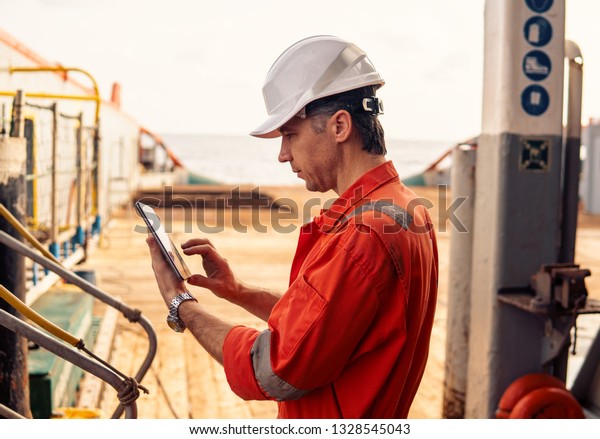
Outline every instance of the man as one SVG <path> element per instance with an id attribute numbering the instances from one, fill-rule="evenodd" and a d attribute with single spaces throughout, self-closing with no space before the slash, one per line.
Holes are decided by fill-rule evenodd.
<path id="1" fill-rule="evenodd" d="M 269 118 L 251 134 L 260 137 L 282 136 L 279 162 L 288 162 L 309 190 L 324 192 L 332 189 L 340 196 L 330 208 L 301 229 L 297 251 L 291 269 L 289 289 L 281 296 L 259 288 L 250 287 L 237 280 L 228 265 L 206 239 L 193 239 L 182 245 L 185 255 L 201 255 L 207 276 L 195 274 L 187 282 L 211 290 L 214 294 L 242 307 L 269 323 L 263 333 L 251 328 L 224 323 L 207 312 L 169 270 L 151 237 L 148 241 L 158 284 L 170 312 L 168 319 L 177 331 L 187 327 L 201 344 L 224 368 L 231 389 L 243 399 L 271 399 L 279 401 L 279 418 L 406 418 L 425 368 L 435 308 L 438 270 L 436 241 L 428 214 L 412 192 L 402 185 L 391 162 L 386 162 L 383 131 L 377 117 L 383 107 L 374 93 L 384 82 L 362 50 L 348 42 L 332 36 L 319 36 L 303 39 L 286 50 L 270 69 L 263 90 Z"/>

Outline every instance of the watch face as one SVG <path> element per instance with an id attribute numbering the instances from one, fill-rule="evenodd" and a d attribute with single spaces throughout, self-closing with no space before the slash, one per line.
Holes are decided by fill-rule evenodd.
<path id="1" fill-rule="evenodd" d="M 170 328 L 177 332 L 182 332 L 186 329 L 185 325 L 178 315 L 178 310 L 181 303 L 187 300 L 197 301 L 189 292 L 185 292 L 180 294 L 173 298 L 169 307 L 169 313 L 166 320 Z"/>
<path id="2" fill-rule="evenodd" d="M 172 329 L 177 332 L 182 332 L 186 329 L 182 322 L 178 319 L 170 315 L 169 314 L 166 320 L 168 325 L 171 329 Z"/>

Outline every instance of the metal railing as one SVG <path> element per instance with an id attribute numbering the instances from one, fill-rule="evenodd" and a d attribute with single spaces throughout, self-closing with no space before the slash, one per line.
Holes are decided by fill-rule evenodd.
<path id="1" fill-rule="evenodd" d="M 12 331 L 16 334 L 22 336 L 35 343 L 52 353 L 76 365 L 87 372 L 94 375 L 113 387 L 119 395 L 127 395 L 131 390 L 131 382 L 128 380 L 124 380 L 115 372 L 96 360 L 88 357 L 82 353 L 54 338 L 5 311 L 0 309 L 0 325 Z M 137 418 L 137 411 L 136 396 L 128 398 L 126 402 L 122 402 L 126 418 Z"/>
<path id="2" fill-rule="evenodd" d="M 77 286 L 87 293 L 106 304 L 120 311 L 130 322 L 139 323 L 146 333 L 148 337 L 149 343 L 148 351 L 139 369 L 134 378 L 139 384 L 149 369 L 156 354 L 157 346 L 157 340 L 155 331 L 150 321 L 137 309 L 133 309 L 102 291 L 98 287 L 62 266 L 50 257 L 39 254 L 3 231 L 0 231 L 0 242 L 15 251 L 32 260 L 55 273 L 68 282 Z M 122 413 L 122 407 L 119 405 L 113 414 L 113 418 L 118 418 Z M 31 240 L 31 235 L 26 239 Z"/>
<path id="3" fill-rule="evenodd" d="M 6 104 L 2 106 L 2 134 L 26 138 L 25 188 L 27 193 L 26 222 L 28 227 L 38 240 L 45 243 L 55 258 L 70 266 L 86 259 L 90 241 L 100 234 L 98 206 L 98 169 L 97 126 L 87 127 L 83 126 L 83 112 L 73 115 L 60 112 L 56 102 L 49 104 L 26 102 L 23 93 L 19 93 L 13 104 L 10 112 L 6 112 Z M 37 264 L 28 262 L 27 290 L 32 292 L 28 300 L 29 304 L 52 285 L 52 277 L 46 279 L 49 270 L 39 271 Z M 7 113 L 11 114 L 10 124 L 6 123 Z M 0 92 L 0 95 L 17 94 L 12 92 Z"/>

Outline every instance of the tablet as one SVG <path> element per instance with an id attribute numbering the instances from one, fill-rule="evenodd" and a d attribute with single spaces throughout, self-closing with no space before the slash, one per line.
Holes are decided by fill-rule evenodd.
<path id="1" fill-rule="evenodd" d="M 175 245 L 165 230 L 160 218 L 152 207 L 136 200 L 135 205 L 136 209 L 145 222 L 148 228 L 154 237 L 167 261 L 172 268 L 181 280 L 186 280 L 191 277 L 191 273 L 185 263 Z"/>

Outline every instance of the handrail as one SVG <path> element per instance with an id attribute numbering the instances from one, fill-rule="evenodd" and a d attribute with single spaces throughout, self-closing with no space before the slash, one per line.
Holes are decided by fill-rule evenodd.
<path id="1" fill-rule="evenodd" d="M 108 368 L 56 339 L 46 334 L 16 317 L 5 311 L 0 309 L 0 324 L 18 335 L 23 336 L 37 344 L 52 353 L 76 365 L 87 372 L 92 374 L 110 385 L 121 395 L 129 391 L 130 387 L 128 380 L 123 380 L 114 372 Z M 126 414 L 126 418 L 137 418 L 137 406 L 135 399 L 129 400 L 125 403 L 122 402 Z"/>
<path id="2" fill-rule="evenodd" d="M 86 292 L 108 305 L 118 310 L 131 322 L 138 322 L 147 333 L 149 341 L 149 345 L 147 354 L 138 371 L 134 377 L 137 382 L 141 382 L 143 378 L 149 369 L 156 354 L 157 346 L 157 340 L 156 333 L 151 323 L 139 310 L 131 308 L 104 292 L 91 283 L 55 262 L 39 254 L 5 232 L 0 230 L 0 242 L 15 251 L 31 259 L 44 267 L 57 274 L 70 283 L 76 285 Z M 119 405 L 112 417 L 119 417 L 122 411 Z"/>
<path id="3" fill-rule="evenodd" d="M 0 404 L 0 416 L 2 416 L 8 419 L 29 419 L 25 417 L 6 406 L 2 404 Z"/>
<path id="4" fill-rule="evenodd" d="M 64 341 L 70 344 L 74 347 L 77 347 L 82 341 L 48 320 L 39 314 L 34 310 L 28 306 L 13 294 L 0 283 L 0 297 L 3 299 L 23 315 L 47 331 Z"/>
<path id="5" fill-rule="evenodd" d="M 154 133 L 143 127 L 140 127 L 140 133 L 148 135 L 154 139 L 154 141 L 164 149 L 168 156 L 174 164 L 176 166 L 183 168 L 185 168 L 184 164 L 176 157 L 172 150 L 168 147 L 164 141 L 158 134 Z"/>
<path id="6" fill-rule="evenodd" d="M 87 76 L 91 80 L 94 94 L 89 100 L 93 100 L 96 102 L 95 121 L 95 126 L 98 128 L 100 111 L 100 105 L 101 101 L 97 82 L 93 76 L 90 73 L 83 69 L 75 67 L 53 66 L 23 67 L 16 67 L 10 66 L 1 70 L 7 71 L 11 74 L 16 73 L 56 72 L 62 72 L 66 73 L 72 71 L 81 73 Z M 31 97 L 52 98 L 82 99 L 87 100 L 84 96 L 80 96 L 58 95 L 53 96 L 51 95 L 44 96 L 40 93 L 36 96 L 30 92 L 26 94 Z"/>
<path id="7" fill-rule="evenodd" d="M 86 70 L 76 67 L 53 66 L 21 67 L 8 66 L 10 67 L 0 68 L 0 71 L 6 71 L 10 74 L 17 73 L 59 72 L 65 73 L 72 71 L 81 73 L 87 76 L 92 83 L 94 96 L 76 95 L 69 95 L 38 93 L 26 93 L 30 97 L 38 98 L 59 99 L 92 100 L 96 102 L 94 126 L 95 130 L 95 141 L 98 142 L 100 134 L 99 132 L 100 108 L 101 100 L 97 82 L 93 76 Z M 15 92 L 0 91 L 0 96 L 16 96 Z M 98 213 L 100 209 L 100 205 L 98 195 L 96 195 L 95 207 Z M 99 172 L 99 158 L 96 164 L 96 172 Z M 100 214 L 97 219 L 100 223 Z"/>
<path id="8" fill-rule="evenodd" d="M 23 237 L 42 253 L 46 257 L 51 260 L 57 263 L 61 262 L 48 250 L 19 222 L 1 202 L 0 204 L 0 215 L 5 218 L 8 223 L 19 232 L 19 234 Z"/>
<path id="9" fill-rule="evenodd" d="M 40 92 L 34 92 L 30 93 L 27 93 L 27 97 L 37 98 L 58 99 L 70 99 L 74 100 L 95 101 L 97 100 L 95 96 L 83 95 L 57 94 L 48 93 Z M 13 91 L 0 91 L 0 96 L 13 97 L 17 94 Z"/>
<path id="10" fill-rule="evenodd" d="M 426 172 L 433 170 L 447 157 L 458 147 L 462 145 L 476 145 L 479 138 L 475 137 L 466 140 L 450 147 L 439 157 L 423 171 Z"/>

